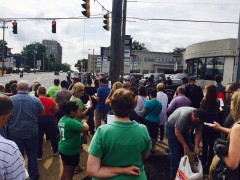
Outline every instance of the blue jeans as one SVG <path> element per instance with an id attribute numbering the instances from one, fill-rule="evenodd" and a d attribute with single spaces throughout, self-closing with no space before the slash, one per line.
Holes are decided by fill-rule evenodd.
<path id="1" fill-rule="evenodd" d="M 30 180 L 34 180 L 38 179 L 39 174 L 38 169 L 37 155 L 38 145 L 38 137 L 37 135 L 26 139 L 22 139 L 21 137 L 15 137 L 10 134 L 9 133 L 9 138 L 14 141 L 17 145 L 23 157 L 24 157 L 24 150 L 26 150 L 26 154 L 28 158 L 28 171 L 30 179 Z"/>
<path id="2" fill-rule="evenodd" d="M 174 177 L 175 178 L 177 170 L 178 169 L 181 158 L 184 154 L 184 151 L 182 146 L 178 140 L 175 134 L 175 128 L 172 127 L 167 124 L 166 127 L 166 133 L 168 140 L 169 151 L 170 167 L 170 177 Z M 191 151 L 192 149 L 193 151 L 193 143 L 192 145 L 190 134 L 183 134 L 183 136 Z"/>

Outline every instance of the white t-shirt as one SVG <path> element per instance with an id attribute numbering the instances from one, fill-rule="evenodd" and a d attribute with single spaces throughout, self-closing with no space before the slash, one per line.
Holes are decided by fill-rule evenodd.
<path id="1" fill-rule="evenodd" d="M 137 104 L 135 108 L 135 112 L 141 117 L 145 116 L 144 115 L 143 110 L 144 105 L 147 100 L 149 100 L 149 97 L 147 96 L 143 97 L 145 96 L 139 96 L 138 94 L 137 98 L 138 96 L 137 103 Z"/>
<path id="2" fill-rule="evenodd" d="M 6 139 L 1 136 L 0 137 L 0 179 L 7 180 L 11 179 L 24 180 L 28 178 L 28 174 L 26 170 L 25 171 L 24 160 L 16 144 L 12 141 Z"/>
<path id="3" fill-rule="evenodd" d="M 167 119 L 167 112 L 168 98 L 166 94 L 164 92 L 160 91 L 157 93 L 157 97 L 156 99 L 160 102 L 162 103 L 162 110 L 159 116 L 160 120 L 160 125 L 165 125 L 165 123 Z"/>

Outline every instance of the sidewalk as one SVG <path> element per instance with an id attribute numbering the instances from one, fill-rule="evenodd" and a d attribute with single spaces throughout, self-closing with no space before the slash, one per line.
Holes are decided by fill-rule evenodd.
<path id="1" fill-rule="evenodd" d="M 168 155 L 167 157 L 168 151 L 167 141 L 168 140 L 164 139 L 164 143 L 157 143 L 156 148 L 156 154 L 150 156 L 148 160 L 144 162 L 146 173 L 148 176 L 148 180 L 156 180 L 155 178 L 159 176 L 161 176 L 161 180 L 168 179 L 168 167 L 169 169 L 168 160 Z M 60 179 L 62 172 L 62 165 L 61 156 L 54 156 L 52 155 L 51 144 L 49 140 L 48 141 L 44 140 L 43 149 L 43 157 L 42 161 L 38 161 L 39 169 L 39 180 L 56 180 Z M 86 165 L 87 162 L 88 152 L 87 150 L 92 137 L 91 136 L 87 136 L 88 140 L 88 144 L 83 145 L 83 149 L 81 153 L 80 160 L 80 165 L 84 167 L 85 167 L 84 171 L 78 174 L 74 175 L 74 180 L 80 180 L 86 176 Z"/>

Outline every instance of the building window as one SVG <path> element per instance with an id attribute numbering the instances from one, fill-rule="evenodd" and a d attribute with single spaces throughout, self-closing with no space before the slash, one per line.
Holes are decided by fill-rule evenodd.
<path id="1" fill-rule="evenodd" d="M 209 57 L 205 58 L 196 58 L 187 60 L 187 64 L 188 74 L 194 76 L 198 78 L 196 79 L 210 80 L 214 80 L 215 75 L 219 74 L 223 75 L 224 66 L 225 58 L 223 57 Z"/>
<path id="2" fill-rule="evenodd" d="M 206 58 L 206 63 L 205 78 L 203 79 L 208 80 L 213 80 L 214 78 L 214 58 L 212 57 L 208 58 Z"/>

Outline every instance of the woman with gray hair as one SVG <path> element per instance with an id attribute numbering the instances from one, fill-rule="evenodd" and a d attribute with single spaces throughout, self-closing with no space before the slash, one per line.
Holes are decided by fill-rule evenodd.
<path id="1" fill-rule="evenodd" d="M 159 124 L 160 130 L 160 139 L 159 139 L 161 143 L 163 143 L 164 133 L 165 124 L 167 119 L 167 111 L 168 99 L 167 95 L 163 92 L 165 88 L 165 85 L 163 83 L 159 83 L 157 86 L 157 98 L 156 98 L 160 103 L 161 101 L 162 106 L 162 110 L 159 116 L 160 120 L 160 126 Z"/>

